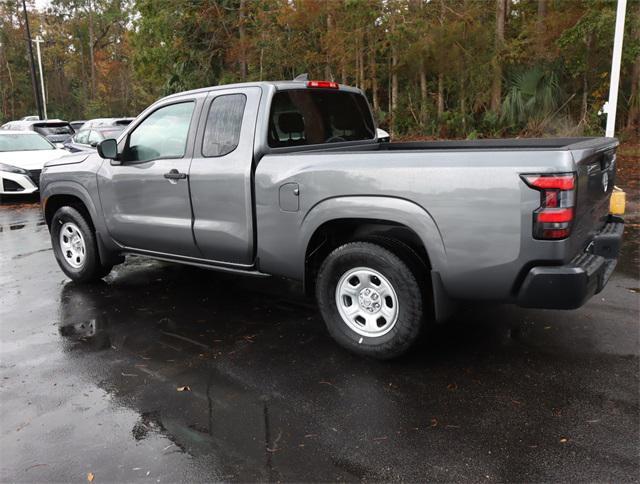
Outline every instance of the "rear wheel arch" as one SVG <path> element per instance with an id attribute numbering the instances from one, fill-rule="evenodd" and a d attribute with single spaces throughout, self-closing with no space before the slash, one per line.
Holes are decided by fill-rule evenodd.
<path id="1" fill-rule="evenodd" d="M 340 218 L 330 220 L 317 227 L 309 239 L 306 247 L 305 254 L 304 285 L 306 294 L 312 294 L 315 290 L 315 281 L 321 265 L 328 255 L 337 248 L 347 243 L 358 241 L 375 243 L 395 253 L 417 271 L 421 276 L 426 278 L 432 266 L 428 251 L 423 241 L 413 229 L 403 224 L 388 220 L 361 218 Z"/>

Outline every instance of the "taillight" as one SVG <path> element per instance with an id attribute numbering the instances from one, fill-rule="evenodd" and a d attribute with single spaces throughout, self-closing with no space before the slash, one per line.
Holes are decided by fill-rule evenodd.
<path id="1" fill-rule="evenodd" d="M 574 210 L 575 200 L 575 174 L 551 174 L 521 175 L 527 185 L 541 193 L 540 201 L 540 207 L 533 212 L 533 235 L 535 239 L 552 240 L 564 239 L 570 235 L 572 222 L 575 214 Z"/>
<path id="2" fill-rule="evenodd" d="M 322 81 L 315 80 L 311 81 L 308 81 L 306 85 L 307 85 L 308 88 L 323 88 L 338 89 L 339 87 L 338 83 L 337 82 L 327 81 Z"/>

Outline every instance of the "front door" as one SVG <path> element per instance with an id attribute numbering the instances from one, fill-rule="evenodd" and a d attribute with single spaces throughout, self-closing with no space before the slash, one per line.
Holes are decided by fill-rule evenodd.
<path id="1" fill-rule="evenodd" d="M 107 227 L 112 238 L 125 247 L 151 252 L 195 257 L 199 256 L 192 233 L 192 215 L 189 191 L 188 176 L 195 126 L 196 98 L 163 105 L 152 111 L 128 133 L 117 162 L 105 160 L 98 174 L 98 186 Z"/>

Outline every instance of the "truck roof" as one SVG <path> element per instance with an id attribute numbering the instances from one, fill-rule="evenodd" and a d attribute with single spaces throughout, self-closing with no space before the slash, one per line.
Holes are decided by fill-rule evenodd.
<path id="1" fill-rule="evenodd" d="M 273 87 L 277 90 L 300 89 L 304 89 L 308 88 L 307 83 L 309 81 L 284 80 L 279 81 L 262 81 L 226 84 L 212 86 L 171 94 L 161 99 L 169 99 L 194 94 L 212 91 L 244 87 Z M 342 84 L 338 84 L 340 91 L 347 91 L 357 93 L 363 93 L 360 89 Z"/>

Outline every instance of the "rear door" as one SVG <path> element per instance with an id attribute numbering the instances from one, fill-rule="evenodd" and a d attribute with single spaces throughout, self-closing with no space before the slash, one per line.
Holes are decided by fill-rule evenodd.
<path id="1" fill-rule="evenodd" d="M 254 136 L 261 91 L 258 87 L 242 88 L 217 90 L 210 93 L 202 111 L 194 154 L 189 173 L 189 179 L 194 219 L 193 232 L 202 256 L 210 260 L 248 266 L 253 262 L 254 254 L 253 203 L 252 196 L 252 171 Z"/>
<path id="2" fill-rule="evenodd" d="M 117 162 L 104 161 L 98 174 L 99 192 L 107 227 L 111 236 L 123 246 L 149 252 L 196 257 L 200 254 L 195 245 L 191 229 L 192 215 L 189 197 L 188 173 L 193 147 L 193 138 L 198 110 L 198 97 L 174 100 L 155 107 L 120 141 L 121 159 Z"/>

